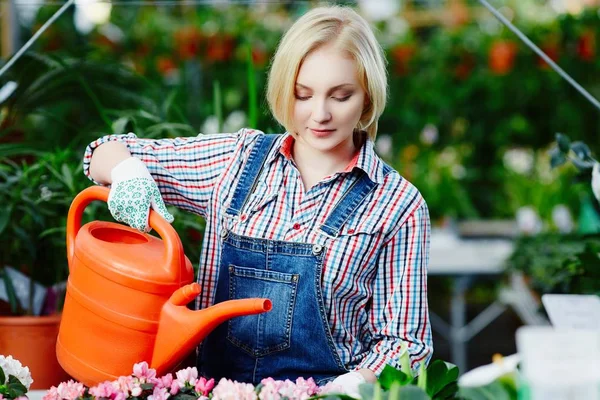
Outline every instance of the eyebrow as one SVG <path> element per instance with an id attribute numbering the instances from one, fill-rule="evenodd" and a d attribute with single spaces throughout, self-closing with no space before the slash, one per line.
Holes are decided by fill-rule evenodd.
<path id="1" fill-rule="evenodd" d="M 336 90 L 346 87 L 350 88 L 354 88 L 355 86 L 354 84 L 348 83 L 342 83 L 344 84 L 337 85 L 329 89 L 329 91 L 330 93 Z M 307 86 L 300 83 L 296 83 L 296 86 L 305 89 L 312 90 L 311 88 Z"/>

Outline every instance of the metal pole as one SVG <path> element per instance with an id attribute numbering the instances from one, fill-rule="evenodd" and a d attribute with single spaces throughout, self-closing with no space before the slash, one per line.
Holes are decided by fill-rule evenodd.
<path id="1" fill-rule="evenodd" d="M 1 46 L 2 50 L 1 59 L 7 59 L 13 53 L 15 49 L 19 47 L 19 27 L 17 19 L 16 5 L 14 4 L 14 0 L 8 0 L 4 1 L 0 1 L 1 34 L 2 40 Z"/>
<path id="2" fill-rule="evenodd" d="M 562 77 L 585 97 L 589 101 L 597 108 L 600 110 L 600 102 L 596 99 L 572 78 L 537 46 L 525 35 L 485 0 L 478 0 L 485 7 L 499 20 L 521 39 L 521 41 L 536 53 L 546 62 Z"/>
<path id="3" fill-rule="evenodd" d="M 24 54 L 46 29 L 68 9 L 76 0 L 69 0 L 47 21 L 25 44 L 0 70 L 0 77 Z"/>

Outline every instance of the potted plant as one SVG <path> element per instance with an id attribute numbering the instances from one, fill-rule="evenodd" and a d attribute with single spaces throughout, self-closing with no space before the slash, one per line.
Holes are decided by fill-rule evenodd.
<path id="1" fill-rule="evenodd" d="M 0 300 L 0 342 L 2 351 L 13 355 L 29 366 L 36 380 L 35 388 L 46 388 L 66 376 L 56 361 L 55 346 L 60 320 L 64 282 L 68 274 L 64 234 L 68 209 L 73 196 L 89 184 L 81 174 L 80 155 L 71 148 L 43 154 L 32 163 L 6 160 L 0 164 L 0 201 L 3 206 L 0 210 L 0 295 L 4 301 Z M 88 214 L 95 213 L 93 206 Z"/>

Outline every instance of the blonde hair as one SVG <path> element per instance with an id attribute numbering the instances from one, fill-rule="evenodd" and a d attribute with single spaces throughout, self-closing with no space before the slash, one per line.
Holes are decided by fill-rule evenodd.
<path id="1" fill-rule="evenodd" d="M 366 95 L 366 104 L 360 119 L 358 129 L 366 131 L 371 139 L 376 139 L 378 120 L 385 107 L 387 96 L 387 80 L 386 61 L 382 49 L 367 22 L 351 8 L 343 6 L 327 6 L 314 8 L 298 19 L 284 35 L 273 58 L 267 82 L 267 100 L 272 113 L 276 120 L 290 132 L 293 132 L 293 114 L 295 98 L 295 85 L 300 66 L 307 55 L 322 45 L 333 43 L 337 48 L 348 52 L 356 63 L 358 78 Z"/>

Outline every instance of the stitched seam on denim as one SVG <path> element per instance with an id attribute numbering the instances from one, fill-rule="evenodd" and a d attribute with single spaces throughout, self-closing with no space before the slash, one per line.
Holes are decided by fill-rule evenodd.
<path id="1" fill-rule="evenodd" d="M 317 268 L 315 272 L 315 283 L 319 312 L 329 347 L 334 360 L 338 365 L 338 367 L 345 369 L 342 363 L 334 343 L 329 324 L 327 320 L 327 316 L 324 309 L 324 302 L 321 289 L 322 259 L 317 262 Z"/>
<path id="2" fill-rule="evenodd" d="M 230 215 L 232 210 L 234 215 L 239 215 L 243 209 L 253 191 L 264 168 L 264 164 L 267 158 L 277 139 L 277 135 L 272 134 L 270 135 L 262 135 L 257 138 L 246 162 L 239 181 L 234 192 L 232 202 L 225 213 Z M 247 191 L 240 205 L 241 193 L 247 186 L 251 189 Z M 259 163 L 255 160 L 260 160 L 260 168 L 254 167 Z M 249 182 L 252 178 L 252 183 L 250 186 Z M 260 151 L 267 148 L 265 152 Z M 239 209 L 235 208 L 239 205 Z"/>
<path id="3" fill-rule="evenodd" d="M 235 299 L 235 293 L 234 288 L 236 281 L 236 276 L 287 284 L 291 289 L 286 321 L 287 332 L 284 332 L 283 338 L 284 342 L 280 343 L 264 348 L 253 348 L 236 337 L 233 333 L 231 319 L 228 324 L 228 332 L 227 339 L 232 343 L 252 356 L 257 357 L 262 357 L 269 354 L 290 348 L 291 344 L 291 322 L 296 299 L 297 289 L 299 283 L 299 279 L 293 280 L 293 276 L 300 276 L 297 274 L 291 274 L 292 281 L 288 282 L 266 279 L 262 277 L 242 275 L 236 273 L 236 268 L 244 268 L 230 264 L 231 267 L 234 267 L 229 275 L 230 285 L 230 299 Z M 260 314 L 258 320 L 257 330 L 261 330 L 260 318 L 264 315 Z"/>
<path id="4" fill-rule="evenodd" d="M 243 206 L 243 202 L 239 206 L 241 194 L 247 185 L 249 178 L 254 171 L 248 168 L 250 166 L 254 164 L 254 160 L 258 157 L 257 153 L 257 149 L 261 144 L 263 140 L 264 136 L 259 136 L 256 140 L 245 164 L 235 189 L 234 192 L 233 198 L 229 207 L 226 211 L 226 214 L 239 215 Z"/>
<path id="5" fill-rule="evenodd" d="M 346 213 L 346 217 L 343 220 L 340 226 L 340 228 L 338 232 L 338 236 L 341 229 L 341 228 L 348 220 L 354 213 L 358 207 L 371 192 L 375 189 L 376 185 L 377 184 L 373 184 L 364 195 L 363 195 L 354 202 L 356 203 L 351 206 L 353 207 L 349 207 L 350 211 Z"/>
<path id="6" fill-rule="evenodd" d="M 333 231 L 332 233 L 325 231 L 327 234 L 331 235 L 335 238 L 339 233 L 340 229 L 336 229 L 333 227 L 328 225 L 333 218 L 338 218 L 335 215 L 338 208 L 343 203 L 346 198 L 354 188 L 363 178 L 366 174 L 363 172 L 352 184 L 345 192 L 342 197 L 338 202 L 323 225 L 321 225 L 320 230 L 323 230 L 323 228 L 327 228 Z M 333 224 L 335 226 L 335 220 Z"/>

